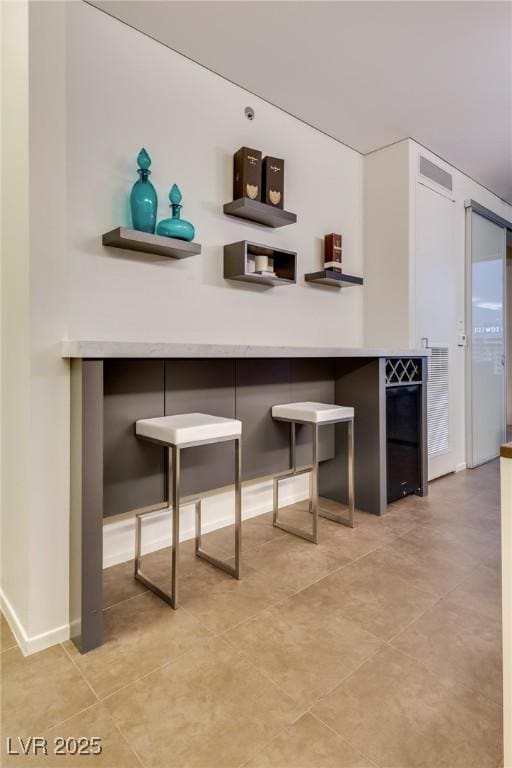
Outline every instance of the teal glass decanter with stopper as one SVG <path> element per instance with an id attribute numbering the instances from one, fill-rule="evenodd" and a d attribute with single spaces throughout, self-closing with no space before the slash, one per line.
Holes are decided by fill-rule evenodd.
<path id="1" fill-rule="evenodd" d="M 149 180 L 151 159 L 147 151 L 142 147 L 137 157 L 139 179 L 135 183 L 132 188 L 130 198 L 130 203 L 132 219 L 132 224 L 134 229 L 140 231 L 154 234 L 157 214 L 157 194 L 155 188 Z"/>
<path id="2" fill-rule="evenodd" d="M 195 227 L 189 222 L 180 218 L 180 211 L 182 207 L 181 203 L 182 197 L 181 191 L 177 185 L 174 183 L 169 193 L 170 206 L 172 213 L 172 218 L 162 219 L 157 226 L 157 234 L 168 237 L 190 241 L 194 240 L 195 232 Z"/>

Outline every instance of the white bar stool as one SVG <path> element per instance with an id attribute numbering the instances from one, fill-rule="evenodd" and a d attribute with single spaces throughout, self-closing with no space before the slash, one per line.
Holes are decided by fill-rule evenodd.
<path id="1" fill-rule="evenodd" d="M 188 413 L 140 420 L 136 421 L 135 428 L 137 437 L 165 446 L 167 450 L 168 467 L 167 476 L 167 502 L 171 511 L 172 525 L 171 594 L 165 591 L 141 573 L 141 536 L 142 518 L 149 514 L 154 514 L 155 510 L 142 511 L 136 515 L 136 533 L 135 578 L 176 609 L 178 604 L 179 536 L 179 519 L 181 472 L 181 450 L 185 448 L 234 440 L 235 444 L 235 561 L 234 566 L 208 554 L 201 548 L 201 498 L 193 500 L 196 509 L 195 520 L 195 554 L 238 579 L 240 578 L 241 527 L 241 440 L 242 424 L 239 420 L 223 418 L 201 413 Z"/>
<path id="2" fill-rule="evenodd" d="M 318 544 L 318 515 L 350 527 L 354 527 L 354 472 L 353 468 L 354 444 L 353 430 L 354 408 L 350 407 L 311 402 L 299 402 L 272 406 L 272 419 L 290 422 L 291 464 L 291 473 L 274 478 L 273 485 L 273 525 L 283 530 Z M 319 425 L 333 424 L 346 421 L 348 425 L 348 481 L 349 513 L 348 518 L 325 510 L 318 510 L 318 447 Z M 303 474 L 311 471 L 309 510 L 313 514 L 312 532 L 310 533 L 280 521 L 278 517 L 279 502 L 278 498 L 279 480 Z M 297 424 L 311 424 L 313 432 L 313 458 L 312 467 L 297 471 L 296 462 L 296 441 L 295 426 Z"/>

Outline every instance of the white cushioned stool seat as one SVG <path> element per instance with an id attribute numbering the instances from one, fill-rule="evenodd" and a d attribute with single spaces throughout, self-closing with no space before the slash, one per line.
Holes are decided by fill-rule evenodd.
<path id="1" fill-rule="evenodd" d="M 308 402 L 299 402 L 272 406 L 272 417 L 277 419 L 318 424 L 328 422 L 348 420 L 354 418 L 354 408 L 322 403 Z"/>
<path id="2" fill-rule="evenodd" d="M 167 444 L 177 446 L 196 443 L 234 439 L 241 436 L 242 428 L 242 421 L 200 413 L 188 413 L 140 420 L 136 421 L 136 434 L 141 437 Z"/>

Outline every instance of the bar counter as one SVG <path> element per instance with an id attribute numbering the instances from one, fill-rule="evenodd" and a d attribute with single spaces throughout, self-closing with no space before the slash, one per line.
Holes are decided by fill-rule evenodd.
<path id="1" fill-rule="evenodd" d="M 379 516 L 386 512 L 388 499 L 387 387 L 416 386 L 417 397 L 419 486 L 413 489 L 422 495 L 427 493 L 426 385 L 428 349 L 269 346 L 178 343 L 69 340 L 62 342 L 61 356 L 70 358 L 71 384 L 71 585 L 70 604 L 72 636 L 82 653 L 103 643 L 102 578 L 104 518 L 166 505 L 166 465 L 163 447 L 135 438 L 135 420 L 195 411 L 242 420 L 242 483 L 275 477 L 289 471 L 290 447 L 288 426 L 271 418 L 271 406 L 290 402 L 313 401 L 354 407 L 354 473 L 356 507 Z M 184 450 L 182 458 L 182 494 L 185 498 L 229 486 L 233 484 L 233 446 L 227 443 Z M 344 503 L 347 499 L 346 423 L 322 427 L 319 445 L 319 495 Z M 312 462 L 311 432 L 306 424 L 296 429 L 297 466 L 308 467 Z M 405 448 L 397 440 L 395 458 Z"/>
<path id="2" fill-rule="evenodd" d="M 429 351 L 424 348 L 419 349 L 339 347 L 331 346 L 317 347 L 246 345 L 158 342 L 127 341 L 75 340 L 64 340 L 62 344 L 62 358 L 85 358 L 96 359 L 119 358 L 245 358 L 325 358 L 370 357 L 378 358 L 393 357 L 428 357 Z"/>

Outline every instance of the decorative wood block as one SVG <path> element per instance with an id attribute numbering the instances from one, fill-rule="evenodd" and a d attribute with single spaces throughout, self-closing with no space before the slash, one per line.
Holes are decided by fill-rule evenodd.
<path id="1" fill-rule="evenodd" d="M 247 147 L 242 147 L 234 154 L 233 181 L 233 195 L 235 199 L 242 197 L 247 197 L 253 200 L 261 200 L 262 165 L 261 161 L 262 155 L 261 151 L 252 149 Z"/>
<path id="2" fill-rule="evenodd" d="M 268 156 L 264 158 L 262 165 L 262 192 L 261 201 L 275 208 L 284 209 L 284 160 Z"/>
<path id="3" fill-rule="evenodd" d="M 261 224 L 269 227 L 276 228 L 296 223 L 297 219 L 297 215 L 256 200 L 252 200 L 246 197 L 242 197 L 224 205 L 223 212 L 227 215 Z"/>
<path id="4" fill-rule="evenodd" d="M 322 270 L 320 271 L 306 274 L 304 279 L 308 282 L 331 286 L 339 288 L 344 287 L 350 287 L 363 285 L 363 278 L 351 275 L 341 272 L 333 270 Z"/>
<path id="5" fill-rule="evenodd" d="M 342 234 L 331 233 L 324 236 L 324 269 L 329 270 L 333 268 L 337 268 L 341 269 L 342 257 Z"/>
<path id="6" fill-rule="evenodd" d="M 156 235 L 122 227 L 119 227 L 102 235 L 102 242 L 105 246 L 118 248 L 151 254 L 156 254 L 161 256 L 181 259 L 201 253 L 201 245 L 197 243 Z"/>

